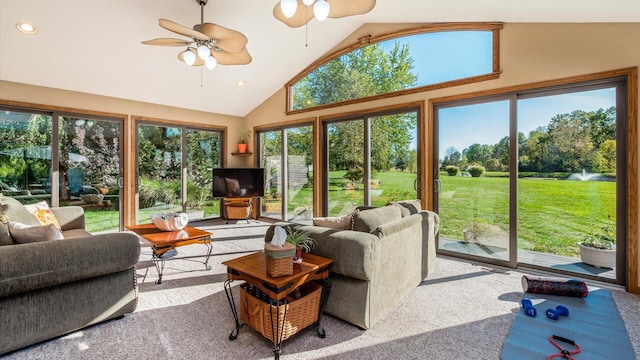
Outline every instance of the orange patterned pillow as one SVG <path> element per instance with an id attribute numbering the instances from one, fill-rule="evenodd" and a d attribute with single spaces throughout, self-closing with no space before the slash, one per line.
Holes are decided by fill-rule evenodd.
<path id="1" fill-rule="evenodd" d="M 51 224 L 55 225 L 56 228 L 61 229 L 61 228 L 57 219 L 45 201 L 40 202 L 35 204 L 25 205 L 25 208 L 33 215 L 38 219 L 41 225 L 46 225 Z"/>

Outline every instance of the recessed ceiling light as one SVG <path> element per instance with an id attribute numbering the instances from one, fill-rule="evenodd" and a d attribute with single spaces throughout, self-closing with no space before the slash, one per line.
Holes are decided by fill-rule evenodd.
<path id="1" fill-rule="evenodd" d="M 237 83 L 238 86 L 244 86 L 246 84 L 245 81 L 241 80 L 240 79 Z"/>
<path id="2" fill-rule="evenodd" d="M 28 23 L 17 23 L 16 26 L 17 29 L 22 32 L 26 34 L 33 34 L 37 33 L 37 29 L 32 25 Z"/>

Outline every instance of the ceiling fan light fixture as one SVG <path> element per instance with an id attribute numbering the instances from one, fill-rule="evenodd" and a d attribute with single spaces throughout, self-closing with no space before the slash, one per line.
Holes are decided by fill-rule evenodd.
<path id="1" fill-rule="evenodd" d="M 217 62 L 216 58 L 211 55 L 208 56 L 205 61 L 205 65 L 207 69 L 212 70 L 216 67 L 217 63 Z"/>
<path id="2" fill-rule="evenodd" d="M 289 18 L 293 17 L 296 12 L 297 8 L 297 0 L 280 0 L 280 5 L 282 12 L 285 17 Z"/>
<path id="3" fill-rule="evenodd" d="M 316 1 L 313 7 L 314 14 L 318 21 L 322 21 L 326 20 L 328 16 L 330 11 L 330 7 L 329 3 L 325 0 L 320 0 Z"/>
<path id="4" fill-rule="evenodd" d="M 196 55 L 191 48 L 188 48 L 188 49 L 184 51 L 183 56 L 184 61 L 187 65 L 191 66 L 195 63 L 196 57 Z"/>
<path id="5" fill-rule="evenodd" d="M 204 45 L 200 45 L 199 47 L 198 45 L 197 52 L 198 56 L 201 60 L 205 60 L 209 57 L 211 53 L 209 48 L 208 47 Z"/>
<path id="6" fill-rule="evenodd" d="M 315 0 L 302 0 L 302 2 L 306 7 L 307 5 L 307 7 L 312 5 L 313 4 Z"/>

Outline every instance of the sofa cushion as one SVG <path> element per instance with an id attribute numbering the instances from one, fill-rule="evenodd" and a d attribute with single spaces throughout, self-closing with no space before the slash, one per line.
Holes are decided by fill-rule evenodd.
<path id="1" fill-rule="evenodd" d="M 422 210 L 421 202 L 418 198 L 413 200 L 405 200 L 396 202 L 392 202 L 391 204 L 399 206 L 402 214 L 402 217 L 404 217 L 418 213 Z"/>
<path id="2" fill-rule="evenodd" d="M 9 231 L 14 241 L 22 244 L 45 241 L 56 240 L 62 240 L 63 238 L 62 232 L 53 224 L 41 225 L 33 226 L 11 221 L 9 224 Z"/>
<path id="3" fill-rule="evenodd" d="M 12 261 L 0 261 L 0 297 L 7 296 L 108 274 L 132 268 L 138 262 L 140 253 L 140 243 L 138 238 L 135 234 L 122 232 L 100 234 L 88 237 L 77 238 L 61 241 L 48 241 L 26 244 L 0 247 L 0 259 L 12 259 Z"/>
<path id="4" fill-rule="evenodd" d="M 370 233 L 374 232 L 379 226 L 402 218 L 402 214 L 399 206 L 394 205 L 387 206 L 356 212 L 353 217 L 353 230 Z"/>
<path id="5" fill-rule="evenodd" d="M 48 205 L 45 201 L 42 201 L 34 204 L 24 205 L 25 209 L 33 215 L 39 221 L 41 225 L 46 225 L 51 224 L 55 225 L 60 230 L 60 225 L 56 217 L 51 210 Z"/>
<path id="6" fill-rule="evenodd" d="M 63 230 L 62 233 L 63 237 L 66 239 L 91 236 L 92 234 L 89 232 L 83 229 L 72 229 L 70 230 Z"/>
<path id="7" fill-rule="evenodd" d="M 350 213 L 345 215 L 333 217 L 319 217 L 313 218 L 313 226 L 321 226 L 335 229 L 348 230 L 352 229 L 352 218 L 354 213 Z"/>

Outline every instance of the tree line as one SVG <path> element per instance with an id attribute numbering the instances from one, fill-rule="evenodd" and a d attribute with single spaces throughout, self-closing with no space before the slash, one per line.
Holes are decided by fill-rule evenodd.
<path id="1" fill-rule="evenodd" d="M 530 132 L 528 136 L 520 132 L 518 134 L 518 172 L 580 172 L 584 170 L 593 173 L 616 173 L 616 112 L 615 107 L 588 112 L 579 109 L 569 113 L 555 115 L 548 124 Z M 506 135 L 495 144 L 483 144 L 475 143 L 460 151 L 452 147 L 446 149 L 444 156 L 440 162 L 441 171 L 452 165 L 464 170 L 473 165 L 481 165 L 489 171 L 508 171 L 510 162 L 510 138 Z"/>

